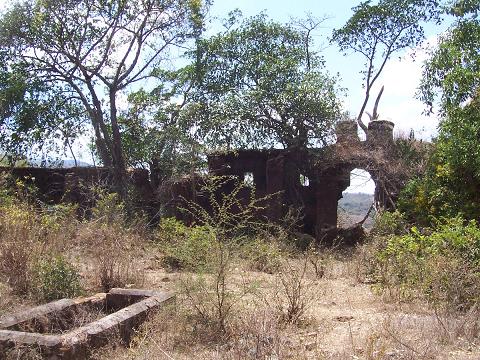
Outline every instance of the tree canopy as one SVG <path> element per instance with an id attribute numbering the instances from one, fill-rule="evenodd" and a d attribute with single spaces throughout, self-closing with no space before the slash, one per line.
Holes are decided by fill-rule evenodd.
<path id="1" fill-rule="evenodd" d="M 213 145 L 229 148 L 240 147 L 268 147 L 272 146 L 295 147 L 304 147 L 314 144 L 324 144 L 332 133 L 333 125 L 341 116 L 341 109 L 337 79 L 325 71 L 322 58 L 311 49 L 311 38 L 306 32 L 296 28 L 290 24 L 284 25 L 269 20 L 262 14 L 255 17 L 247 19 L 237 25 L 234 21 L 224 32 L 198 42 L 198 49 L 191 54 L 194 61 L 192 70 L 196 75 L 190 108 L 198 120 L 198 136 Z"/>
<path id="2" fill-rule="evenodd" d="M 7 163 L 13 164 L 18 159 L 24 159 L 28 155 L 38 158 L 38 151 L 58 152 L 62 150 L 71 150 L 72 143 L 78 134 L 82 132 L 85 124 L 85 117 L 79 102 L 67 98 L 62 95 L 58 88 L 49 86 L 30 74 L 23 68 L 22 64 L 14 64 L 8 69 L 6 62 L 2 61 L 0 67 L 0 148 Z"/>
<path id="3" fill-rule="evenodd" d="M 30 0 L 16 3 L 5 14 L 0 21 L 0 39 L 1 49 L 5 54 L 8 66 L 22 64 L 24 71 L 50 86 L 57 86 L 64 97 L 81 103 L 92 125 L 97 150 L 103 165 L 114 168 L 117 179 L 124 179 L 125 169 L 124 153 L 118 120 L 118 109 L 120 100 L 136 83 L 150 79 L 152 69 L 159 67 L 172 47 L 183 45 L 188 39 L 197 37 L 202 28 L 204 5 L 201 0 L 146 0 L 138 1 L 116 0 L 107 1 L 99 0 Z"/>
<path id="4" fill-rule="evenodd" d="M 352 51 L 361 54 L 365 59 L 364 69 L 362 71 L 364 83 L 365 96 L 356 120 L 364 131 L 368 128 L 361 120 L 369 100 L 371 90 L 382 72 L 387 62 L 393 54 L 399 51 L 419 45 L 424 38 L 424 31 L 421 23 L 433 20 L 438 20 L 440 12 L 439 1 L 433 0 L 381 0 L 375 5 L 370 0 L 361 3 L 352 9 L 354 13 L 343 27 L 333 31 L 332 42 L 337 43 L 341 50 L 346 53 Z"/>
<path id="5" fill-rule="evenodd" d="M 441 37 L 439 43 L 424 66 L 423 77 L 419 95 L 431 111 L 438 105 L 440 118 L 439 133 L 434 154 L 430 162 L 430 167 L 425 177 L 411 183 L 405 192 L 403 207 L 409 213 L 427 222 L 436 217 L 462 215 L 466 218 L 480 220 L 478 204 L 480 200 L 480 95 L 479 91 L 480 55 L 480 23 L 477 17 L 480 7 L 479 2 L 465 1 L 457 1 L 448 11 L 458 18 L 449 31 Z"/>

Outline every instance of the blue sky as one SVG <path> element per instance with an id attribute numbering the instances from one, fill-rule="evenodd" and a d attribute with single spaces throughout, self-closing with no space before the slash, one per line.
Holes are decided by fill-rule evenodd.
<path id="1" fill-rule="evenodd" d="M 263 11 L 273 20 L 286 23 L 291 17 L 302 18 L 308 13 L 320 18 L 328 16 L 316 33 L 314 38 L 317 46 L 328 46 L 321 52 L 325 58 L 327 70 L 334 74 L 339 73 L 341 78 L 341 85 L 347 89 L 344 105 L 346 109 L 353 115 L 358 113 L 363 99 L 362 77 L 360 72 L 363 68 L 364 60 L 361 56 L 355 54 L 343 55 L 335 45 L 329 45 L 328 39 L 333 29 L 341 27 L 353 14 L 351 8 L 359 4 L 360 0 L 338 0 L 334 1 L 302 0 L 291 1 L 285 0 L 240 0 L 234 1 L 216 0 L 211 10 L 211 15 L 215 17 L 224 18 L 232 9 L 239 8 L 246 17 L 255 15 Z M 428 57 L 427 52 L 421 49 L 415 49 L 416 57 L 414 62 L 410 56 L 412 52 L 400 53 L 390 60 L 372 93 L 375 98 L 381 86 L 385 84 L 385 90 L 379 108 L 380 118 L 393 121 L 396 125 L 396 132 L 408 134 L 412 128 L 417 138 L 429 140 L 435 135 L 438 122 L 436 117 L 427 117 L 423 115 L 424 105 L 415 98 L 415 94 L 421 75 L 422 62 Z M 374 185 L 365 172 L 360 171 L 351 176 L 352 186 L 346 191 L 373 193 Z M 447 24 L 440 26 L 426 25 L 425 31 L 428 42 L 434 44 L 438 34 L 442 32 L 447 28 Z M 372 105 L 368 105 L 367 110 L 371 109 Z"/>
<path id="2" fill-rule="evenodd" d="M 326 68 L 333 74 L 339 73 L 341 78 L 341 86 L 347 89 L 344 106 L 353 116 L 358 113 L 363 98 L 362 77 L 359 72 L 363 69 L 364 60 L 361 56 L 354 54 L 343 56 L 335 45 L 329 45 L 328 38 L 331 34 L 333 29 L 341 27 L 353 14 L 352 8 L 358 4 L 361 0 L 336 0 L 332 1 L 310 0 L 239 0 L 235 1 L 221 0 L 214 0 L 210 13 L 211 17 L 225 18 L 229 12 L 238 7 L 246 17 L 255 15 L 263 11 L 273 20 L 281 22 L 288 22 L 292 17 L 301 18 L 310 13 L 316 17 L 328 17 L 314 35 L 316 45 L 323 48 L 322 53 L 326 61 Z M 415 94 L 421 75 L 422 61 L 426 59 L 427 55 L 424 51 L 416 49 L 417 60 L 413 62 L 409 54 L 400 54 L 388 63 L 383 75 L 372 92 L 374 98 L 380 87 L 385 84 L 385 89 L 379 109 L 380 118 L 393 121 L 396 125 L 396 132 L 409 133 L 410 129 L 414 130 L 417 138 L 422 138 L 428 140 L 435 135 L 438 121 L 435 117 L 426 117 L 421 114 L 424 109 L 424 105 L 415 99 Z M 373 183 L 365 181 L 365 174 L 360 173 L 356 180 L 352 178 L 353 187 L 348 191 L 361 192 L 373 192 Z M 447 25 L 437 27 L 429 25 L 425 28 L 428 41 L 434 44 L 437 35 L 446 29 Z M 79 158 L 90 162 L 89 155 L 84 150 L 80 150 Z M 222 29 L 214 21 L 209 33 Z M 0 10 L 4 8 L 11 1 L 7 0 L 0 0 Z M 372 109 L 370 104 L 367 109 Z"/>
<path id="3" fill-rule="evenodd" d="M 282 22 L 287 22 L 291 17 L 303 18 L 308 12 L 317 17 L 328 16 L 316 33 L 314 38 L 317 46 L 326 47 L 322 53 L 326 60 L 326 68 L 333 74 L 339 73 L 342 79 L 341 85 L 347 89 L 347 95 L 345 99 L 345 108 L 353 114 L 358 113 L 363 98 L 362 77 L 359 72 L 363 69 L 364 59 L 359 55 L 355 54 L 343 55 L 336 46 L 328 44 L 328 39 L 333 29 L 341 27 L 353 14 L 352 8 L 358 4 L 360 0 L 340 0 L 334 1 L 300 0 L 293 1 L 281 0 L 240 0 L 234 1 L 216 0 L 213 5 L 211 11 L 212 16 L 222 18 L 226 16 L 228 12 L 236 8 L 240 9 L 245 16 L 252 16 L 264 11 L 271 19 Z M 430 139 L 435 130 L 437 122 L 436 118 L 426 118 L 422 116 L 423 105 L 415 99 L 415 92 L 421 76 L 421 65 L 427 54 L 421 50 L 417 50 L 417 60 L 413 62 L 409 54 L 401 53 L 389 62 L 373 93 L 374 98 L 381 86 L 385 84 L 385 89 L 379 109 L 382 117 L 396 123 L 397 130 L 408 133 L 412 127 L 418 136 L 425 139 Z M 426 36 L 430 41 L 434 41 L 436 35 L 445 30 L 447 25 L 439 27 L 428 25 L 426 29 Z"/>

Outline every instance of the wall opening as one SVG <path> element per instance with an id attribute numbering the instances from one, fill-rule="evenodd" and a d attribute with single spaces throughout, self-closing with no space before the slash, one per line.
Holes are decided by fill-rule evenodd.
<path id="1" fill-rule="evenodd" d="M 374 201 L 375 184 L 371 176 L 367 171 L 358 168 L 351 171 L 350 176 L 350 185 L 342 194 L 343 198 L 338 201 L 338 227 L 345 228 L 349 227 L 363 220 L 369 211 Z M 363 225 L 368 230 L 372 228 L 375 211 L 372 210 Z"/>
<path id="2" fill-rule="evenodd" d="M 254 177 L 253 173 L 249 172 L 245 172 L 247 173 L 244 173 L 244 178 L 243 180 L 245 185 L 250 187 L 254 187 L 255 185 Z"/>
<path id="3" fill-rule="evenodd" d="M 301 186 L 308 187 L 310 184 L 309 178 L 306 176 L 302 174 L 301 173 L 299 178 Z"/>

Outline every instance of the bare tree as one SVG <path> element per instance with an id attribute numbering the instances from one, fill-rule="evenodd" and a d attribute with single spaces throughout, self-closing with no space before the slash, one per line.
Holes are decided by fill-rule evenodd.
<path id="1" fill-rule="evenodd" d="M 312 64 L 312 55 L 312 51 L 310 47 L 312 43 L 313 32 L 319 28 L 323 22 L 329 18 L 327 16 L 323 16 L 319 18 L 315 17 L 310 13 L 307 13 L 305 18 L 296 19 L 294 18 L 291 19 L 292 24 L 300 29 L 304 34 L 305 50 L 306 54 L 307 70 L 311 70 Z"/>
<path id="2" fill-rule="evenodd" d="M 356 120 L 360 127 L 367 133 L 367 126 L 361 121 L 370 97 L 370 93 L 374 85 L 383 71 L 387 62 L 393 54 L 405 49 L 417 46 L 424 40 L 424 32 L 420 22 L 434 20 L 439 21 L 439 2 L 435 0 L 380 0 L 377 5 L 372 5 L 370 1 L 363 2 L 353 8 L 354 14 L 342 28 L 333 31 L 332 41 L 338 44 L 341 50 L 345 52 L 352 51 L 363 55 L 366 59 L 363 72 L 365 96 Z M 376 107 L 378 107 L 379 94 Z"/>

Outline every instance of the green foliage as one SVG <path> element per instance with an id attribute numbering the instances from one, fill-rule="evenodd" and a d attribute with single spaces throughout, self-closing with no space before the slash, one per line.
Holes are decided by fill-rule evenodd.
<path id="1" fill-rule="evenodd" d="M 475 15 L 469 16 L 467 12 L 460 16 L 447 32 L 441 36 L 438 46 L 434 49 L 429 60 L 425 63 L 419 97 L 431 107 L 440 94 L 440 112 L 444 116 L 450 115 L 450 111 L 457 112 L 465 101 L 478 98 L 479 79 L 477 75 L 480 70 L 480 57 L 477 50 L 480 45 L 480 21 Z M 480 7 L 476 2 L 475 9 L 479 11 Z"/>
<path id="2" fill-rule="evenodd" d="M 405 49 L 419 45 L 424 38 L 424 31 L 420 23 L 434 19 L 439 20 L 439 1 L 433 0 L 382 0 L 373 5 L 371 1 L 364 1 L 352 9 L 354 14 L 342 28 L 334 30 L 331 41 L 337 43 L 341 50 L 346 53 L 350 51 L 357 52 L 365 57 L 365 66 L 362 72 L 364 78 L 365 98 L 357 118 L 361 126 L 367 128 L 360 122 L 369 99 L 371 89 L 382 72 L 386 63 L 392 55 Z"/>
<path id="3" fill-rule="evenodd" d="M 253 291 L 256 284 L 251 282 L 238 284 L 232 275 L 241 256 L 246 257 L 256 265 L 273 270 L 273 259 L 277 253 L 265 244 L 259 247 L 260 241 L 254 243 L 250 242 L 264 227 L 258 216 L 262 199 L 256 199 L 252 188 L 232 177 L 215 177 L 206 179 L 205 187 L 197 195 L 209 209 L 201 207 L 198 202 L 185 202 L 185 211 L 195 223 L 190 228 L 174 219 L 162 219 L 159 226 L 158 241 L 165 254 L 164 261 L 170 267 L 188 269 L 195 274 L 186 274 L 181 277 L 181 291 L 203 325 L 214 332 L 211 336 L 223 336 L 228 335 L 230 325 L 240 299 Z M 248 201 L 241 201 L 238 194 L 247 190 L 252 195 Z M 226 188 L 230 189 L 230 192 L 220 192 Z"/>
<path id="4" fill-rule="evenodd" d="M 93 216 L 100 221 L 105 224 L 123 223 L 125 219 L 125 205 L 117 193 L 112 193 L 101 187 L 98 187 L 92 190 L 95 193 L 96 199 L 95 205 L 92 211 Z"/>
<path id="5" fill-rule="evenodd" d="M 371 1 L 362 2 L 351 10 L 355 13 L 342 28 L 334 31 L 332 40 L 337 43 L 343 51 L 352 50 L 364 54 L 368 57 L 372 57 L 379 51 L 385 48 L 386 50 L 383 56 L 390 56 L 393 52 L 418 45 L 424 39 L 424 32 L 419 23 L 423 21 L 428 21 L 439 16 L 439 2 L 432 0 L 382 0 L 373 6 Z"/>
<path id="6" fill-rule="evenodd" d="M 241 250 L 242 254 L 241 256 L 246 259 L 251 269 L 254 270 L 272 274 L 278 272 L 281 267 L 285 252 L 278 242 L 270 238 L 265 239 L 260 237 L 255 238 L 244 243 Z"/>
<path id="7" fill-rule="evenodd" d="M 446 219 L 434 228 L 421 231 L 414 226 L 407 235 L 392 236 L 382 240 L 386 241 L 383 247 L 379 248 L 376 257 L 376 276 L 382 286 L 387 287 L 399 287 L 405 296 L 422 296 L 435 306 L 444 306 L 453 307 L 457 310 L 467 310 L 479 302 L 480 276 L 478 270 L 480 263 L 480 228 L 475 221 L 465 222 L 462 218 Z"/>
<path id="8" fill-rule="evenodd" d="M 181 269 L 200 273 L 212 271 L 215 267 L 216 255 L 222 246 L 215 237 L 218 231 L 209 225 L 186 226 L 180 221 L 173 218 L 165 218 L 160 221 L 155 240 L 164 252 L 163 263 L 170 269 Z M 231 238 L 227 240 L 228 251 L 245 260 L 251 269 L 269 273 L 274 273 L 279 269 L 284 252 L 281 245 L 267 233 L 262 232 L 256 236 L 243 236 L 239 238 Z"/>
<path id="9" fill-rule="evenodd" d="M 63 256 L 59 255 L 51 258 L 43 259 L 35 266 L 34 271 L 35 278 L 39 292 L 44 300 L 49 301 L 64 298 L 69 298 L 79 296 L 82 292 L 82 287 L 80 281 L 81 278 L 79 273 L 73 265 L 66 260 Z"/>
<path id="10" fill-rule="evenodd" d="M 447 33 L 441 37 L 440 42 L 425 65 L 419 97 L 431 108 L 440 94 L 440 113 L 442 117 L 439 128 L 439 135 L 426 174 L 423 178 L 413 180 L 402 193 L 401 209 L 410 217 L 427 224 L 442 216 L 451 217 L 459 214 L 467 219 L 480 219 L 480 191 L 480 145 L 478 141 L 480 130 L 480 100 L 478 91 L 479 85 L 478 74 L 480 70 L 480 57 L 477 50 L 480 45 L 480 23 L 474 13 L 469 17 L 470 11 L 462 11 L 461 15 Z M 480 5 L 476 4 L 477 12 Z"/>
<path id="11" fill-rule="evenodd" d="M 167 218 L 160 221 L 158 233 L 158 240 L 164 253 L 163 261 L 166 266 L 172 269 L 182 269 L 195 272 L 207 272 L 212 270 L 216 248 L 220 244 L 216 243 L 215 234 L 213 230 L 207 226 L 198 226 L 188 227 L 179 221 L 173 218 Z"/>
<path id="12" fill-rule="evenodd" d="M 172 99 L 179 96 L 184 96 L 186 91 L 183 85 L 192 79 L 184 79 L 185 75 L 181 71 L 175 72 L 162 72 L 156 69 L 158 81 L 162 81 L 162 85 L 149 92 L 142 89 L 129 95 L 129 108 L 119 119 L 122 132 L 122 139 L 127 163 L 133 167 L 149 167 L 152 181 L 157 185 L 173 178 L 188 174 L 204 166 L 204 160 L 200 155 L 204 150 L 202 144 L 193 138 L 191 129 L 193 122 L 190 114 L 186 111 L 182 111 L 184 104 L 176 104 Z M 173 83 L 171 89 L 165 84 Z"/>
<path id="13" fill-rule="evenodd" d="M 26 155 L 31 154 L 33 150 L 64 150 L 73 142 L 75 137 L 84 131 L 84 114 L 81 110 L 81 104 L 77 101 L 64 96 L 60 88 L 46 83 L 34 75 L 28 72 L 28 68 L 24 63 L 9 64 L 6 56 L 0 49 L 0 126 L 2 130 L 0 134 L 0 148 L 5 154 L 10 165 L 21 159 Z"/>
<path id="14" fill-rule="evenodd" d="M 203 29 L 203 22 L 208 1 L 186 0 L 150 0 L 138 2 L 119 0 L 110 1 L 96 0 L 75 1 L 69 0 L 35 0 L 13 3 L 0 19 L 0 53 L 8 75 L 17 75 L 16 66 L 20 66 L 27 79 L 41 79 L 40 83 L 45 85 L 34 94 L 40 93 L 38 100 L 47 99 L 50 89 L 59 90 L 54 93 L 61 96 L 61 105 L 79 104 L 84 118 L 89 119 L 97 151 L 103 165 L 114 169 L 116 185 L 123 196 L 126 179 L 126 166 L 118 115 L 117 102 L 120 94 L 128 94 L 139 81 L 149 79 L 149 85 L 157 86 L 161 80 L 155 77 L 154 68 L 161 66 L 165 52 L 198 37 Z M 23 83 L 15 81 L 14 96 L 20 97 Z M 12 136 L 19 135 L 13 123 Z M 70 137 L 77 134 L 70 132 Z M 58 124 L 57 118 L 53 123 Z"/>
<path id="15" fill-rule="evenodd" d="M 408 228 L 404 215 L 397 210 L 393 212 L 384 211 L 376 215 L 374 223 L 371 234 L 375 236 L 401 235 L 407 232 Z"/>
<path id="16" fill-rule="evenodd" d="M 188 109 L 200 120 L 198 136 L 213 145 L 227 147 L 265 147 L 280 143 L 285 147 L 302 146 L 327 142 L 332 133 L 333 125 L 340 116 L 341 105 L 337 95 L 339 91 L 336 79 L 325 72 L 323 68 L 323 59 L 311 50 L 311 38 L 290 24 L 284 25 L 270 21 L 262 14 L 238 23 L 235 14 L 230 20 L 227 30 L 208 39 L 203 39 L 197 43 L 197 50 L 191 54 L 195 61 L 191 70 L 196 76 L 193 99 Z"/>

